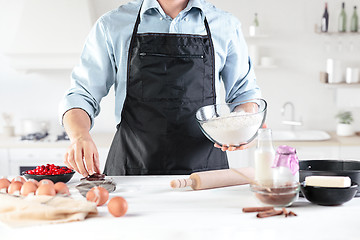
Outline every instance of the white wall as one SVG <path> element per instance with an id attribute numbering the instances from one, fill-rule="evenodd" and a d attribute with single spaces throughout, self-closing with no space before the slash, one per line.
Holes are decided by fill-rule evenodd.
<path id="1" fill-rule="evenodd" d="M 31 119 L 51 122 L 51 127 L 58 132 L 62 130 L 57 123 L 58 104 L 65 91 L 70 85 L 68 80 L 69 78 L 69 72 L 56 71 L 42 72 L 41 74 L 35 73 L 25 74 L 19 73 L 11 69 L 3 67 L 5 66 L 4 62 L 0 60 L 1 69 L 0 74 L 0 113 L 7 113 L 13 115 L 17 134 L 21 134 L 21 120 L 26 119 Z M 0 122 L 2 123 L 2 118 Z"/>
<path id="2" fill-rule="evenodd" d="M 248 42 L 259 46 L 260 54 L 273 57 L 278 67 L 277 69 L 256 69 L 258 83 L 262 90 L 263 96 L 269 102 L 268 125 L 272 128 L 287 128 L 280 124 L 281 120 L 280 109 L 284 102 L 291 101 L 296 105 L 296 118 L 302 118 L 305 125 L 301 128 L 312 129 L 335 130 L 335 121 L 334 116 L 339 110 L 348 109 L 353 111 L 356 122 L 356 129 L 360 131 L 360 109 L 356 107 L 337 106 L 337 102 L 343 103 L 339 99 L 344 93 L 337 95 L 337 90 L 325 88 L 319 81 L 319 72 L 325 70 L 325 61 L 329 56 L 341 60 L 344 66 L 355 66 L 360 68 L 360 34 L 343 37 L 333 36 L 325 36 L 314 33 L 314 25 L 319 24 L 323 9 L 324 1 L 304 0 L 299 1 L 289 0 L 250 0 L 209 0 L 218 7 L 231 12 L 241 20 L 244 34 L 247 35 L 249 26 L 253 19 L 253 14 L 257 11 L 262 30 L 269 37 L 260 39 L 248 39 Z M 21 118 L 38 118 L 51 120 L 53 128 L 59 128 L 57 124 L 57 111 L 58 103 L 64 92 L 69 86 L 69 78 L 71 71 L 45 71 L 27 74 L 16 72 L 6 65 L 2 56 L 0 67 L 0 113 L 5 112 L 13 114 L 15 118 L 18 131 Z M 114 102 L 113 92 L 109 92 L 111 96 L 105 97 L 101 105 L 103 110 L 96 120 L 96 125 L 93 131 L 114 131 L 116 124 L 113 117 L 114 107 Z M 103 13 L 127 1 L 89 0 L 93 21 Z M 330 30 L 336 30 L 336 24 L 341 2 L 334 0 L 329 0 L 330 24 Z M 352 11 L 352 6 L 358 1 L 352 0 L 346 0 L 346 8 L 349 20 Z M 345 94 L 348 98 L 360 94 L 360 87 Z M 4 24 L 0 24 L 0 32 L 9 31 Z M 1 14 L 1 6 L 7 2 L 0 0 L 0 16 Z"/>
<path id="3" fill-rule="evenodd" d="M 262 32 L 270 36 L 264 39 L 248 40 L 248 44 L 257 43 L 260 47 L 260 55 L 273 56 L 279 69 L 256 69 L 257 78 L 265 99 L 269 101 L 269 109 L 268 122 L 271 128 L 287 128 L 280 124 L 281 118 L 280 109 L 285 101 L 292 101 L 296 106 L 296 118 L 302 118 L 306 129 L 315 129 L 334 130 L 336 124 L 334 116 L 339 110 L 348 109 L 353 111 L 356 121 L 356 128 L 360 130 L 360 112 L 358 108 L 348 108 L 344 106 L 337 107 L 337 90 L 325 88 L 319 81 L 319 72 L 325 70 L 326 59 L 330 57 L 341 60 L 343 67 L 350 66 L 360 67 L 360 35 L 340 37 L 314 34 L 315 24 L 320 24 L 320 19 L 324 10 L 324 1 L 304 0 L 300 1 L 288 0 L 275 0 L 271 1 L 257 0 L 250 1 L 242 0 L 235 1 L 228 0 L 212 1 L 216 5 L 235 14 L 242 23 L 244 34 L 247 35 L 249 26 L 252 22 L 254 13 L 258 13 Z M 337 19 L 341 5 L 341 1 L 329 0 L 330 31 L 337 31 Z M 358 1 L 345 1 L 349 22 L 353 7 Z M 360 87 L 349 93 L 352 97 L 360 93 Z"/>

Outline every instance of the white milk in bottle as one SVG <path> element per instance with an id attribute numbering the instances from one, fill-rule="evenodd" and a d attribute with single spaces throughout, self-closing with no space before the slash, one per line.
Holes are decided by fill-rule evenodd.
<path id="1" fill-rule="evenodd" d="M 267 185 L 269 186 L 273 184 L 273 167 L 272 169 L 275 153 L 272 142 L 272 133 L 271 129 L 266 128 L 258 129 L 258 134 L 257 138 L 258 140 L 257 147 L 255 151 L 255 180 L 261 185 Z"/>

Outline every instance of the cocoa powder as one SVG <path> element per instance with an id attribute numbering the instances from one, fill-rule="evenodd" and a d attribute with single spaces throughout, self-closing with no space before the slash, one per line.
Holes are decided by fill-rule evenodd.
<path id="1" fill-rule="evenodd" d="M 271 190 L 261 189 L 256 189 L 255 194 L 256 197 L 262 202 L 269 205 L 276 206 L 286 206 L 290 204 L 294 201 L 297 196 L 298 193 L 297 188 L 298 186 L 294 187 L 294 186 L 283 185 L 285 186 L 274 187 L 268 188 Z"/>

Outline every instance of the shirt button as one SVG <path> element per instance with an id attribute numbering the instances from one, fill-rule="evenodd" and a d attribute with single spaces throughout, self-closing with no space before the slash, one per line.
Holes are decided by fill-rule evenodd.
<path id="1" fill-rule="evenodd" d="M 190 20 L 188 18 L 184 18 L 184 21 L 188 22 Z"/>
<path id="2" fill-rule="evenodd" d="M 163 17 L 160 17 L 161 22 L 163 19 Z"/>

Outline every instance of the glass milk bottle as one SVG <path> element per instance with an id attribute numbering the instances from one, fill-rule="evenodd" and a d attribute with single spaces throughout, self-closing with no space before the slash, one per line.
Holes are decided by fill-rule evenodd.
<path id="1" fill-rule="evenodd" d="M 282 145 L 277 148 L 273 166 L 274 172 L 273 171 L 274 183 L 277 185 L 287 185 L 292 184 L 295 182 L 299 182 L 299 162 L 298 158 L 296 154 L 296 149 L 292 147 L 286 145 Z"/>
<path id="2" fill-rule="evenodd" d="M 255 181 L 261 185 L 265 185 L 270 186 L 273 184 L 273 169 L 272 169 L 275 153 L 272 142 L 272 133 L 271 129 L 266 128 L 258 129 L 258 134 L 257 138 L 258 140 L 257 147 L 255 151 Z"/>

